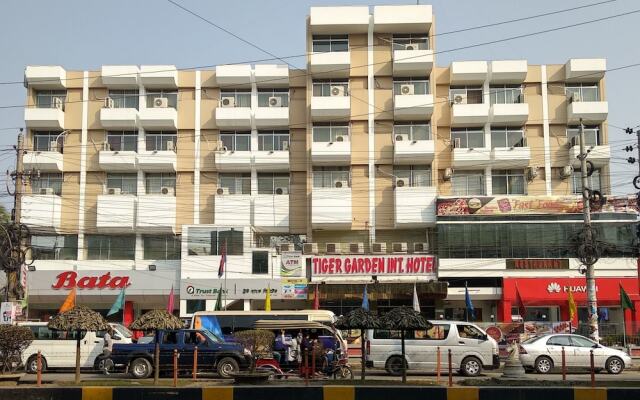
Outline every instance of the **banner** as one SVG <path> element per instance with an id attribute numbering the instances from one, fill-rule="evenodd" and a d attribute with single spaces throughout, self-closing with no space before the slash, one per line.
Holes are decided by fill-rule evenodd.
<path id="1" fill-rule="evenodd" d="M 9 325 L 13 324 L 15 319 L 15 306 L 13 302 L 2 302 L 0 305 L 0 316 L 1 314 L 0 324 Z"/>
<path id="2" fill-rule="evenodd" d="M 280 275 L 283 277 L 302 277 L 302 252 L 281 252 L 281 268 Z"/>
<path id="3" fill-rule="evenodd" d="M 312 276 L 360 276 L 383 275 L 410 276 L 418 276 L 436 279 L 436 260 L 435 256 L 427 255 L 404 255 L 397 255 L 380 256 L 366 255 L 322 256 L 316 256 L 312 257 Z"/>
<path id="4" fill-rule="evenodd" d="M 308 289 L 306 277 L 301 279 L 282 279 L 282 299 L 288 299 L 307 300 L 308 293 Z"/>
<path id="5" fill-rule="evenodd" d="M 271 299 L 283 299 L 282 293 L 283 289 L 281 280 L 272 279 L 227 279 L 225 292 L 225 279 L 182 279 L 180 285 L 180 299 L 205 299 L 216 300 L 221 287 L 223 291 L 223 297 L 230 300 L 243 299 L 247 299 L 264 300 L 267 290 L 270 290 Z"/>

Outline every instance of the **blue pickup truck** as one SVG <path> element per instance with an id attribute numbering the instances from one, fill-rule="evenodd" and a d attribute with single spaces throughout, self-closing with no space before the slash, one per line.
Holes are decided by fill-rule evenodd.
<path id="1" fill-rule="evenodd" d="M 168 330 L 159 332 L 158 337 L 160 341 L 160 355 L 159 360 L 160 372 L 173 370 L 173 351 L 178 350 L 178 369 L 191 371 L 193 367 L 194 349 L 198 347 L 198 371 L 216 371 L 221 377 L 228 378 L 234 372 L 249 368 L 252 359 L 250 353 L 239 344 L 227 342 L 206 330 Z M 153 373 L 155 341 L 150 343 L 114 344 L 111 357 L 115 371 L 127 371 L 135 378 L 141 379 L 149 377 Z"/>

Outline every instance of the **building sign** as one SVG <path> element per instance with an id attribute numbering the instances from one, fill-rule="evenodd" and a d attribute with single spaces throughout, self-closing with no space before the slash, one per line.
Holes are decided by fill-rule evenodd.
<path id="1" fill-rule="evenodd" d="M 15 306 L 13 302 L 2 302 L 0 305 L 0 324 L 7 325 L 13 324 L 16 316 L 15 313 Z"/>
<path id="2" fill-rule="evenodd" d="M 307 280 L 305 277 L 300 279 L 283 279 L 281 283 L 282 285 L 282 298 L 286 299 L 290 299 L 307 300 L 308 291 Z"/>
<path id="3" fill-rule="evenodd" d="M 416 276 L 429 277 L 436 280 L 436 260 L 435 256 L 427 255 L 391 255 L 387 256 L 359 255 L 345 255 L 343 256 L 316 256 L 312 257 L 311 269 L 313 276 L 327 276 L 331 277 L 346 276 L 396 275 L 399 276 Z"/>
<path id="4" fill-rule="evenodd" d="M 301 252 L 281 252 L 281 271 L 280 275 L 283 277 L 302 277 L 302 256 Z"/>
<path id="5" fill-rule="evenodd" d="M 476 197 L 454 198 L 437 198 L 437 216 L 446 216 L 483 215 L 511 215 L 534 214 L 573 214 L 582 213 L 582 199 L 578 196 L 538 196 L 534 197 L 524 196 L 490 197 L 480 196 Z M 632 196 L 620 196 L 616 197 L 610 196 L 602 207 L 593 208 L 591 212 L 623 212 L 638 213 L 636 198 Z"/>
<path id="6" fill-rule="evenodd" d="M 569 269 L 569 259 L 506 259 L 506 269 L 513 270 L 538 270 Z"/>
<path id="7" fill-rule="evenodd" d="M 271 295 L 271 299 L 283 299 L 283 284 L 280 280 L 260 279 L 228 279 L 225 284 L 225 279 L 182 279 L 180 284 L 181 290 L 180 299 L 208 299 L 213 300 L 217 299 L 218 293 L 222 289 L 222 298 L 233 300 L 240 299 L 247 299 L 264 300 L 268 289 Z M 304 298 L 306 299 L 306 293 Z"/>
<path id="8" fill-rule="evenodd" d="M 110 272 L 107 272 L 99 276 L 90 275 L 79 277 L 77 272 L 73 271 L 65 271 L 57 275 L 55 283 L 52 286 L 53 289 L 70 289 L 77 288 L 78 290 L 87 289 L 122 289 L 130 286 L 129 277 L 115 274 L 112 276 Z"/>

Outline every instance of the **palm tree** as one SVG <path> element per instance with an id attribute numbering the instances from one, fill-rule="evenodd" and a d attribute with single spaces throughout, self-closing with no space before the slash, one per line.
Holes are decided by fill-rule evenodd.
<path id="1" fill-rule="evenodd" d="M 356 308 L 345 315 L 339 317 L 335 324 L 337 329 L 360 329 L 361 333 L 361 380 L 365 380 L 366 357 L 365 354 L 365 330 L 379 328 L 382 326 L 380 321 L 376 315 L 369 311 L 367 311 L 361 308 Z"/>

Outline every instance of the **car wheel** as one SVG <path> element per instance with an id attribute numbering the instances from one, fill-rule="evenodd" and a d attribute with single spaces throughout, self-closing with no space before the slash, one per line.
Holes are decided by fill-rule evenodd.
<path id="1" fill-rule="evenodd" d="M 26 373 L 35 374 L 37 373 L 37 355 L 32 355 L 28 360 L 25 366 Z M 46 361 L 44 357 L 41 357 L 41 372 L 45 371 L 47 366 Z"/>
<path id="2" fill-rule="evenodd" d="M 136 358 L 131 363 L 129 369 L 132 376 L 137 379 L 142 379 L 147 378 L 151 375 L 152 371 L 152 366 L 148 359 L 142 358 Z"/>
<path id="3" fill-rule="evenodd" d="M 468 357 L 463 360 L 461 367 L 461 371 L 463 375 L 470 377 L 475 377 L 481 374 L 482 370 L 482 364 L 480 360 L 475 357 Z"/>
<path id="4" fill-rule="evenodd" d="M 606 369 L 608 373 L 616 375 L 621 373 L 624 369 L 624 362 L 618 357 L 611 357 L 607 360 L 606 365 Z"/>
<path id="5" fill-rule="evenodd" d="M 535 365 L 535 369 L 538 373 L 545 374 L 549 373 L 553 368 L 553 362 L 550 358 L 545 356 L 541 356 L 536 360 Z"/>
<path id="6" fill-rule="evenodd" d="M 396 376 L 401 376 L 404 368 L 406 368 L 407 365 L 403 358 L 399 356 L 392 356 L 387 360 L 385 368 L 387 372 L 391 375 Z"/>
<path id="7" fill-rule="evenodd" d="M 236 373 L 239 369 L 238 364 L 236 360 L 230 357 L 225 357 L 218 362 L 217 367 L 217 371 L 219 375 L 223 378 L 230 378 L 235 371 Z"/>

